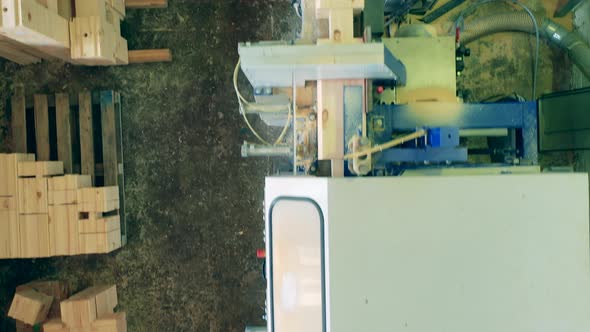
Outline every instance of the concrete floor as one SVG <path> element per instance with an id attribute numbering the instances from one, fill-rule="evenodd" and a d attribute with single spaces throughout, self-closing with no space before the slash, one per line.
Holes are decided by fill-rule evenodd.
<path id="1" fill-rule="evenodd" d="M 23 67 L 0 61 L 0 100 L 7 100 L 15 83 L 26 83 L 28 93 L 65 91 L 75 93 L 81 90 L 106 88 L 119 90 L 123 97 L 123 116 L 126 162 L 127 215 L 130 229 L 129 246 L 108 256 L 28 260 L 0 261 L 0 331 L 11 331 L 10 320 L 4 319 L 15 286 L 37 278 L 57 278 L 68 280 L 75 290 L 97 283 L 116 283 L 119 288 L 120 307 L 128 313 L 129 331 L 243 331 L 245 324 L 262 323 L 264 292 L 260 263 L 255 259 L 255 249 L 262 246 L 262 217 L 263 177 L 273 171 L 269 160 L 241 159 L 239 146 L 247 136 L 238 113 L 231 80 L 239 41 L 293 38 L 297 24 L 288 0 L 211 1 L 171 0 L 167 10 L 130 10 L 123 30 L 131 49 L 168 47 L 173 50 L 175 62 L 112 68 L 82 68 L 52 62 Z M 460 85 L 471 91 L 473 100 L 482 99 L 498 93 L 530 95 L 531 49 L 528 35 L 496 35 L 475 43 Z M 569 89 L 569 74 L 563 54 L 543 43 L 539 92 Z M 0 107 L 0 151 L 9 151 L 6 111 Z M 556 163 L 569 162 L 558 155 Z"/>

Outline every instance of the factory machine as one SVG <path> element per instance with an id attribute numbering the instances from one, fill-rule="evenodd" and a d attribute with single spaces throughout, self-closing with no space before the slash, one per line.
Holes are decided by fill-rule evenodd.
<path id="1" fill-rule="evenodd" d="M 463 11 L 454 25 L 399 24 L 399 17 L 416 8 L 415 1 L 365 0 L 304 0 L 292 2 L 303 23 L 299 40 L 240 43 L 240 59 L 233 75 L 241 115 L 257 141 L 243 143 L 243 157 L 275 157 L 281 166 L 276 176 L 265 179 L 265 277 L 267 284 L 266 327 L 250 327 L 247 331 L 307 331 L 330 332 L 365 331 L 536 331 L 590 331 L 590 260 L 588 179 L 586 174 L 540 172 L 539 152 L 590 148 L 588 111 L 589 89 L 536 97 L 534 80 L 530 101 L 514 94 L 481 102 L 469 102 L 457 87 L 457 79 L 468 66 L 468 42 L 491 33 L 508 30 L 529 33 L 566 50 L 576 66 L 590 78 L 590 49 L 577 33 L 570 32 L 546 18 L 539 18 L 519 2 L 511 3 L 522 8 L 465 24 Z M 256 116 L 277 134 L 273 141 L 256 131 L 251 121 Z M 240 68 L 253 88 L 253 98 L 246 99 L 239 88 Z M 487 148 L 470 148 L 472 139 L 487 142 Z"/>

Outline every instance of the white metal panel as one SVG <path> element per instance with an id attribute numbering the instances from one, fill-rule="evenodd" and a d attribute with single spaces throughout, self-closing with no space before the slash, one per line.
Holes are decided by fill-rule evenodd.
<path id="1" fill-rule="evenodd" d="M 590 331 L 590 272 L 588 210 L 588 183 L 586 174 L 553 174 L 549 175 L 511 175 L 489 176 L 343 179 L 329 179 L 329 219 L 326 223 L 329 243 L 329 323 L 331 332 L 382 331 L 517 332 Z"/>
<path id="2" fill-rule="evenodd" d="M 282 45 L 263 43 L 258 44 L 239 44 L 239 51 L 242 69 L 252 85 L 256 87 L 291 87 L 294 74 L 297 86 L 303 86 L 306 81 L 325 79 L 392 79 L 396 77 L 386 63 L 386 47 L 380 43 L 307 45 Z"/>
<path id="3" fill-rule="evenodd" d="M 328 216 L 327 201 L 328 197 L 327 192 L 327 179 L 311 177 L 270 177 L 266 179 L 265 192 L 265 226 L 266 231 L 265 235 L 266 253 L 272 253 L 271 242 L 271 215 L 271 211 L 280 198 L 306 198 L 316 203 L 323 216 L 325 221 Z M 268 310 L 267 315 L 267 322 L 269 331 L 282 331 L 287 332 L 292 330 L 280 330 L 274 329 L 273 325 L 274 319 L 273 306 L 267 303 Z M 267 254 L 266 268 L 266 275 L 270 276 L 274 264 L 270 261 L 271 257 Z M 267 280 L 267 302 L 272 298 L 271 290 L 274 288 L 270 277 Z M 279 265 L 278 269 L 272 273 L 280 276 L 284 274 Z M 295 308 L 291 308 L 289 312 L 297 314 Z M 298 218 L 285 221 L 290 224 Z M 279 224 L 284 218 L 277 216 Z M 326 266 L 329 258 L 326 252 Z M 289 272 L 293 272 L 294 268 L 289 267 Z M 278 237 L 276 241 L 282 241 Z M 301 231 L 309 230 L 308 228 Z M 280 306 L 277 310 L 281 310 Z"/>

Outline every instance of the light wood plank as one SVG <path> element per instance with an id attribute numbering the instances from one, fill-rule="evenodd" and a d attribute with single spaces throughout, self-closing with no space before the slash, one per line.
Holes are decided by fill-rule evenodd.
<path id="1" fill-rule="evenodd" d="M 23 161 L 18 163 L 17 173 L 19 177 L 46 177 L 59 175 L 63 175 L 64 169 L 62 161 Z"/>
<path id="2" fill-rule="evenodd" d="M 0 196 L 10 196 L 17 197 L 18 195 L 17 179 L 18 175 L 18 167 L 19 163 L 24 162 L 34 161 L 34 154 L 0 154 Z"/>
<path id="3" fill-rule="evenodd" d="M 95 219 L 91 218 L 87 219 L 83 219 L 78 221 L 78 230 L 80 234 L 91 233 L 108 233 L 116 230 L 120 230 L 120 220 L 119 216 L 113 216 L 111 217 L 107 217 Z"/>
<path id="4" fill-rule="evenodd" d="M 71 122 L 72 116 L 69 100 L 69 94 L 60 93 L 56 95 L 56 115 L 57 137 L 57 141 L 58 159 L 63 162 L 65 173 L 73 173 L 73 167 L 72 128 Z"/>
<path id="5" fill-rule="evenodd" d="M 47 178 L 19 178 L 18 181 L 20 193 L 19 192 L 18 209 L 19 214 L 44 214 L 48 213 L 48 201 Z"/>
<path id="6" fill-rule="evenodd" d="M 76 190 L 80 188 L 84 188 L 91 187 L 91 177 L 87 175 L 67 174 L 68 175 L 54 177 L 50 178 L 48 182 L 48 189 L 51 191 L 57 191 Z"/>
<path id="7" fill-rule="evenodd" d="M 53 206 L 49 206 L 49 231 L 51 255 L 56 256 L 75 255 L 79 253 L 78 244 L 78 213 L 76 205 L 57 205 Z"/>
<path id="8" fill-rule="evenodd" d="M 80 253 L 87 254 L 109 253 L 121 247 L 121 235 L 120 230 L 115 230 L 108 233 L 89 233 L 79 234 L 80 246 Z"/>
<path id="9" fill-rule="evenodd" d="M 37 159 L 41 161 L 46 161 L 50 160 L 49 128 L 49 115 L 48 108 L 47 95 L 40 95 L 36 94 L 34 97 L 34 110 L 35 126 L 35 130 L 37 153 Z"/>
<path id="10" fill-rule="evenodd" d="M 17 320 L 30 325 L 35 325 L 42 322 L 46 319 L 54 297 L 43 294 L 32 289 L 25 289 L 27 290 L 18 291 L 14 296 L 8 315 Z"/>
<path id="11" fill-rule="evenodd" d="M 94 321 L 92 325 L 96 332 L 127 332 L 126 313 L 124 312 L 118 312 L 116 313 L 108 314 Z"/>
<path id="12" fill-rule="evenodd" d="M 168 62 L 172 61 L 172 55 L 170 49 L 152 49 L 148 50 L 129 50 L 128 53 L 129 64 L 147 63 L 158 62 Z"/>
<path id="13" fill-rule="evenodd" d="M 168 5 L 168 0 L 125 0 L 125 7 L 130 8 L 166 8 Z"/>
<path id="14" fill-rule="evenodd" d="M 102 134 L 103 156 L 104 178 L 104 186 L 116 186 L 118 183 L 118 174 L 117 145 L 115 111 L 115 103 L 114 96 L 112 93 L 108 99 L 106 95 L 101 95 L 101 114 Z"/>
<path id="15" fill-rule="evenodd" d="M 69 55 L 69 46 L 70 46 L 68 21 L 57 13 L 50 10 L 40 3 L 34 0 L 6 0 L 3 4 L 1 33 L 12 40 L 23 43 L 52 56 L 59 58 L 66 61 L 70 60 Z"/>
<path id="16" fill-rule="evenodd" d="M 35 214 L 31 215 L 20 215 L 19 226 L 21 251 L 20 256 L 23 258 L 33 258 L 50 257 L 49 237 L 49 221 L 48 214 Z"/>
<path id="17" fill-rule="evenodd" d="M 81 159 L 81 173 L 90 175 L 94 184 L 95 167 L 94 152 L 94 136 L 92 120 L 92 111 L 91 94 L 88 92 L 82 92 L 79 96 L 80 139 Z"/>
<path id="18" fill-rule="evenodd" d="M 12 126 L 12 134 L 14 149 L 15 152 L 22 153 L 27 153 L 27 137 L 26 116 L 25 95 L 25 91 L 23 86 L 15 86 L 14 94 L 11 98 L 11 106 L 12 116 L 11 120 Z"/>

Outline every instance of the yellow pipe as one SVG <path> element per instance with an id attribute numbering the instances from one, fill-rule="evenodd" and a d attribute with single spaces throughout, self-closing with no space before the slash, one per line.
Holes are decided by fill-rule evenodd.
<path id="1" fill-rule="evenodd" d="M 401 137 L 380 145 L 375 146 L 370 149 L 345 155 L 343 159 L 346 160 L 354 159 L 376 153 L 402 144 L 409 141 L 426 136 L 427 131 L 422 129 L 411 134 Z"/>

